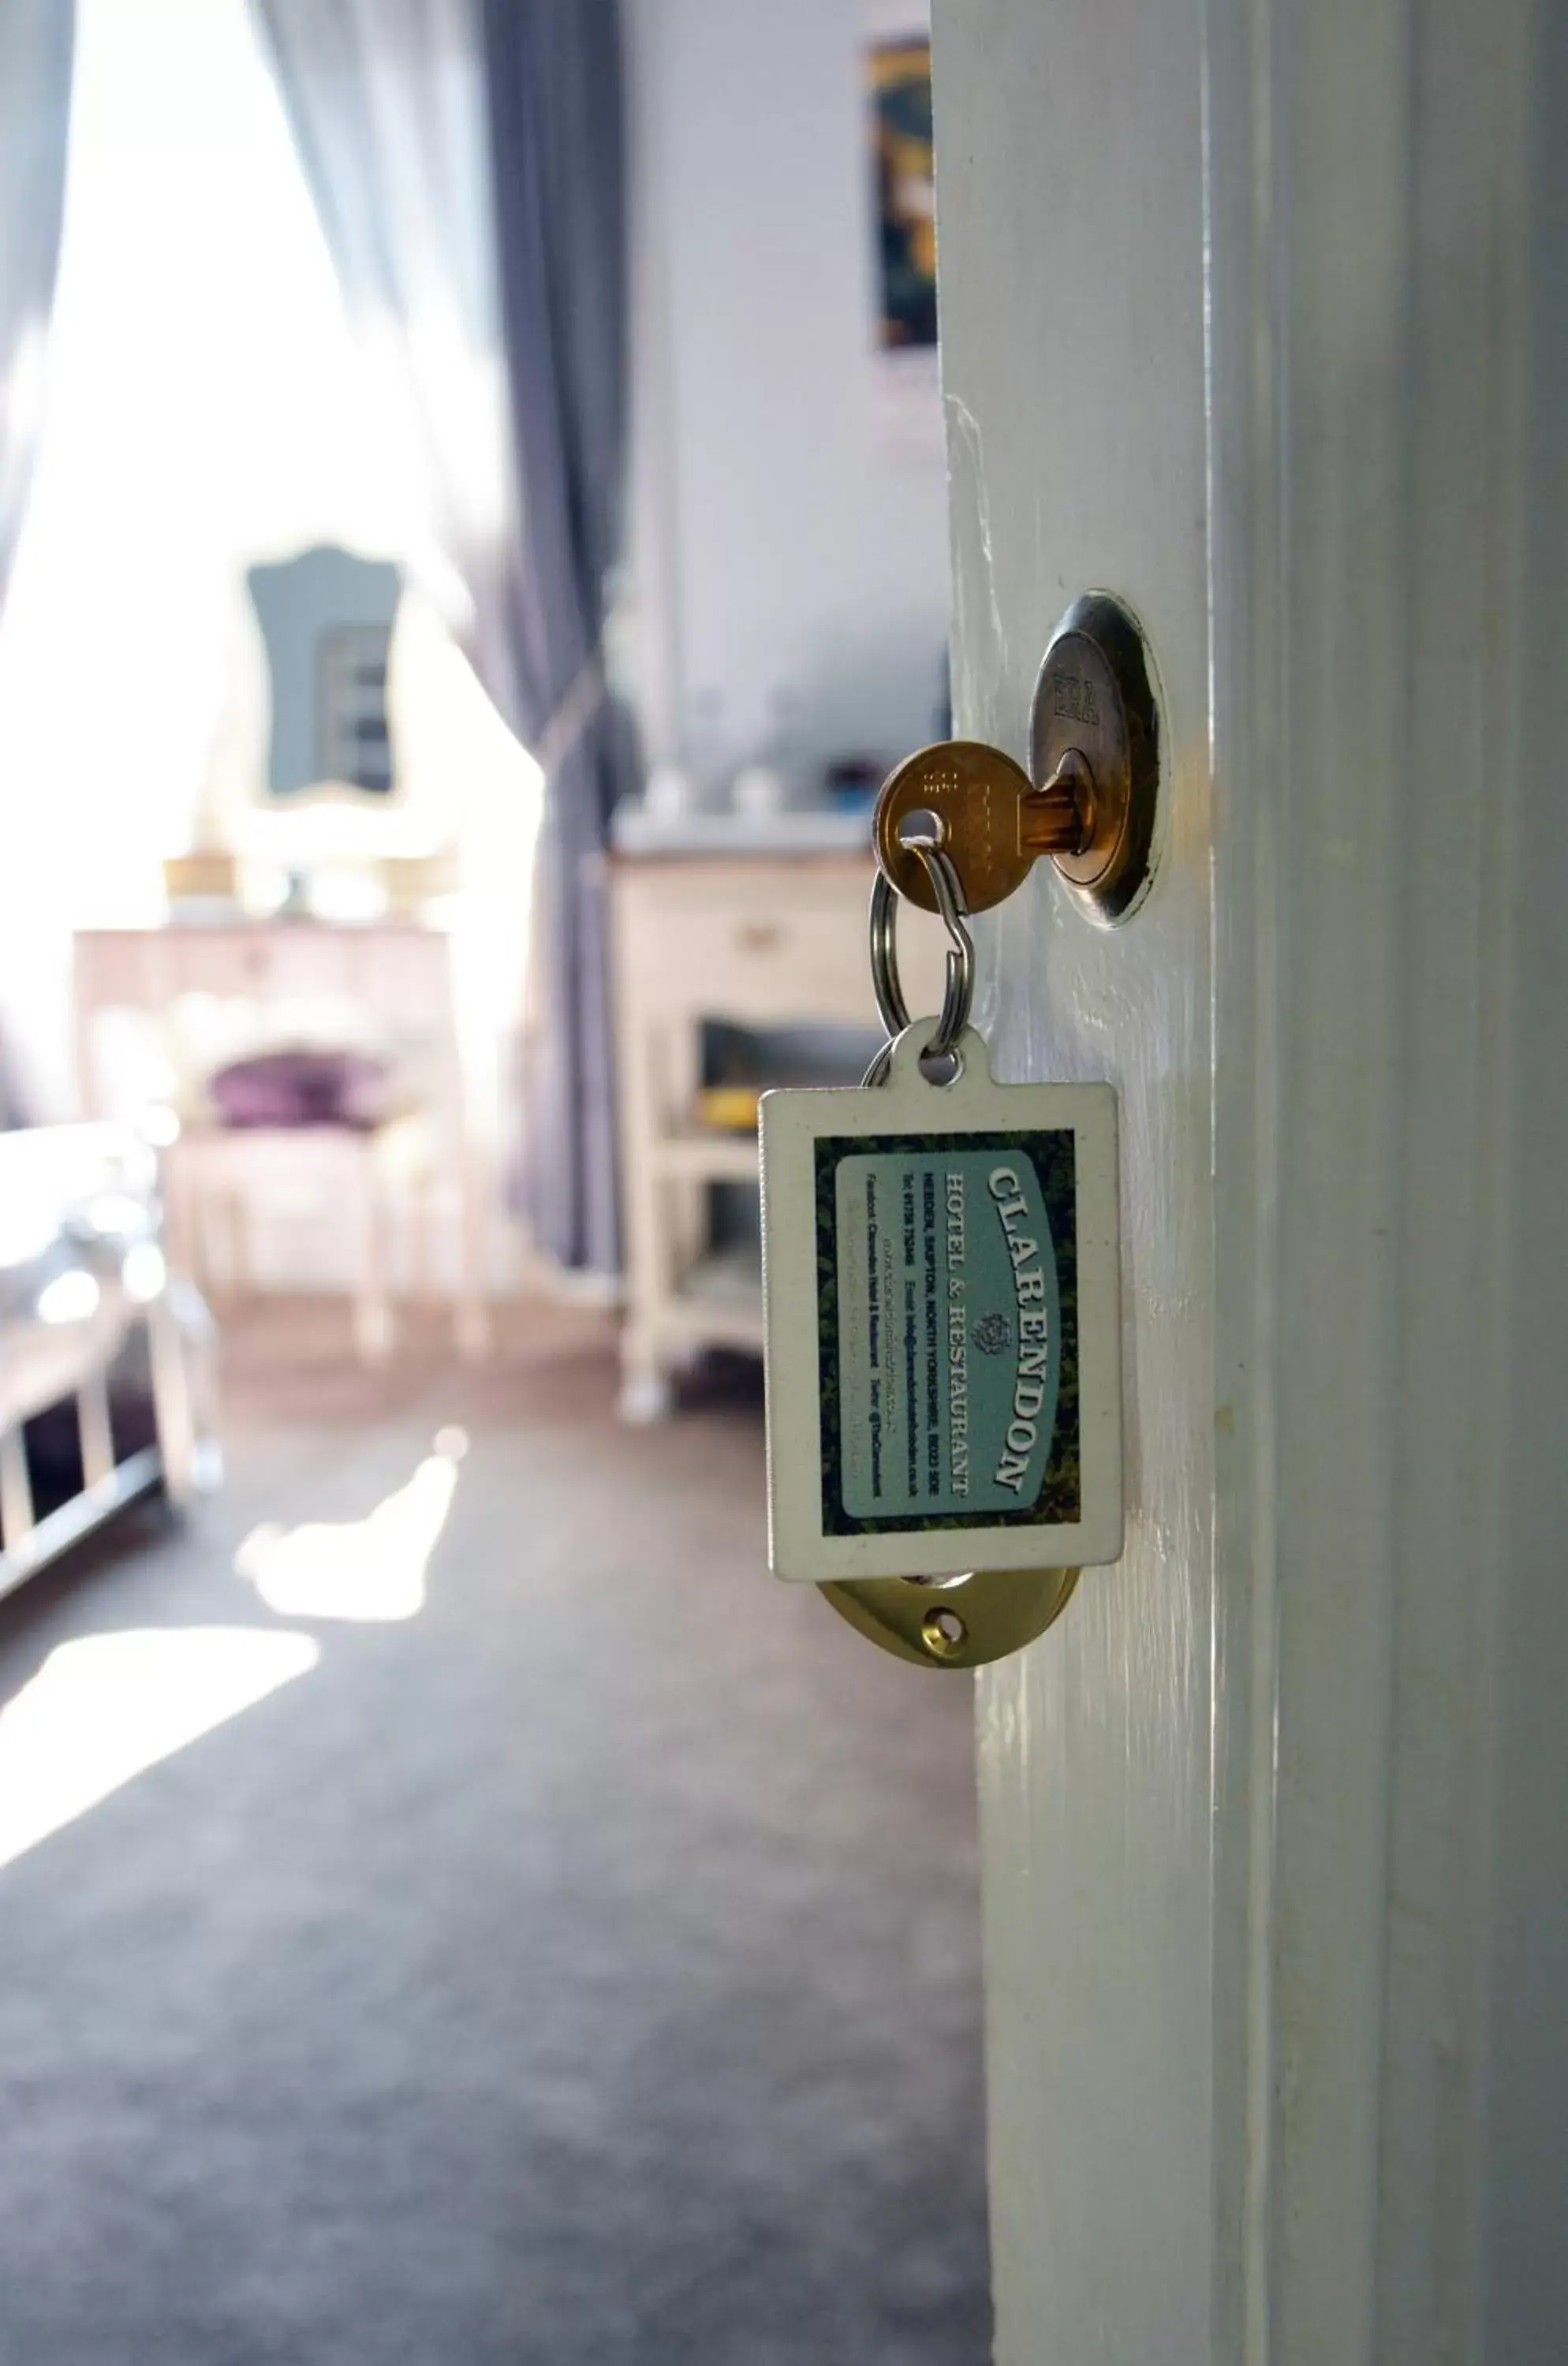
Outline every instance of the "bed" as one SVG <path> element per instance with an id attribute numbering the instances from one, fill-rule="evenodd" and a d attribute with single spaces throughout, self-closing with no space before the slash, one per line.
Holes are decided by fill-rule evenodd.
<path id="1" fill-rule="evenodd" d="M 6 1594 L 139 1495 L 159 1489 L 177 1506 L 217 1482 L 220 1466 L 213 1426 L 213 1326 L 197 1292 L 167 1269 L 163 1249 L 156 1153 L 135 1131 L 117 1125 L 82 1124 L 0 1132 L 0 1594 Z"/>

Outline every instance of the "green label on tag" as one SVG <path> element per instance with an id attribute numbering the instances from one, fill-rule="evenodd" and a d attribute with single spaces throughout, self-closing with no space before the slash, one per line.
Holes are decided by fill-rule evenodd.
<path id="1" fill-rule="evenodd" d="M 1030 1523 L 1075 1524 L 1079 1517 L 1074 1134 L 1066 1132 L 820 1139 L 815 1147 L 824 1528 L 830 1534 Z"/>

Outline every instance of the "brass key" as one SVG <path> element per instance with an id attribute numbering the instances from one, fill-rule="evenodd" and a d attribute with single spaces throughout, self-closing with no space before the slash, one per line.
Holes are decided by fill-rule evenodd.
<path id="1" fill-rule="evenodd" d="M 1101 919 L 1119 919 L 1135 904 L 1149 876 L 1158 762 L 1156 715 L 1140 631 L 1128 611 L 1107 594 L 1090 593 L 1074 603 L 1053 636 L 1036 682 L 1030 716 L 1031 774 L 1000 749 L 979 741 L 953 740 L 919 749 L 897 767 L 880 791 L 873 824 L 877 859 L 891 885 L 918 906 L 937 909 L 929 870 L 914 849 L 913 839 L 934 836 L 953 861 L 970 912 L 984 911 L 1020 887 L 1038 856 L 1047 854 L 1068 884 Z"/>
<path id="2" fill-rule="evenodd" d="M 949 853 L 960 876 L 968 910 L 979 912 L 1003 900 L 1020 887 L 1040 852 L 1080 854 L 1094 841 L 1093 783 L 1085 758 L 1071 750 L 1043 788 L 1036 790 L 1021 767 L 1002 751 L 986 743 L 958 740 L 935 744 L 907 758 L 890 775 L 879 794 L 874 821 L 877 858 L 894 887 L 912 901 L 932 911 L 936 907 L 928 870 L 901 832 L 911 816 L 934 816 L 938 843 Z"/>

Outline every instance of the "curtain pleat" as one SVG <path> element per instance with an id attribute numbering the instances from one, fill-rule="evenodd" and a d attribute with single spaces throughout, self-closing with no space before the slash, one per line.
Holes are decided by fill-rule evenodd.
<path id="1" fill-rule="evenodd" d="M 626 722 L 605 695 L 601 643 L 608 574 L 621 546 L 626 424 L 626 159 L 621 28 L 616 0 L 480 0 L 498 268 L 521 513 L 516 636 L 521 681 L 548 789 L 536 876 L 535 996 L 525 1068 L 520 1202 L 539 1245 L 566 1266 L 611 1272 L 619 1264 L 605 864 L 609 814 L 632 765 Z"/>

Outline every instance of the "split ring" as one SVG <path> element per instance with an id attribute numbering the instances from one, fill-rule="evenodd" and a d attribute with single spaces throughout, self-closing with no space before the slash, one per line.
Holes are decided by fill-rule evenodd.
<path id="1" fill-rule="evenodd" d="M 970 1021 L 976 980 L 974 942 L 965 923 L 965 907 L 961 881 L 951 858 L 931 838 L 919 838 L 907 842 L 927 869 L 938 909 L 949 935 L 944 998 L 935 1031 L 924 1056 L 942 1057 L 951 1054 Z M 893 1042 L 912 1023 L 898 975 L 896 941 L 897 892 L 880 867 L 873 889 L 869 916 L 869 940 L 873 985 L 878 1009 L 889 1037 L 866 1074 L 865 1084 L 880 1084 L 886 1077 Z"/>

